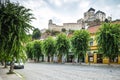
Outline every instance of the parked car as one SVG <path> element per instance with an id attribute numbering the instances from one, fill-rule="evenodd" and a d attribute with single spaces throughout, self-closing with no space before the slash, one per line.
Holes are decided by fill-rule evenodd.
<path id="1" fill-rule="evenodd" d="M 6 62 L 6 65 L 9 66 L 10 66 L 10 62 Z"/>
<path id="2" fill-rule="evenodd" d="M 24 69 L 24 64 L 22 60 L 18 61 L 15 61 L 14 65 L 14 69 Z"/>

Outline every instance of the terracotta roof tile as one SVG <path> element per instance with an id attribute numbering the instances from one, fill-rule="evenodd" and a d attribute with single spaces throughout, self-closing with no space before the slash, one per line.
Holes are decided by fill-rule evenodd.
<path id="1" fill-rule="evenodd" d="M 96 25 L 98 26 L 93 26 L 88 28 L 87 30 L 91 33 L 96 33 L 98 30 L 100 26 L 101 25 Z"/>

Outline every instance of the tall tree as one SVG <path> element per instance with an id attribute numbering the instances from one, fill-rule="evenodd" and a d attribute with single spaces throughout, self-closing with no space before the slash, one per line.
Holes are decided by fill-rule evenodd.
<path id="1" fill-rule="evenodd" d="M 50 57 L 52 57 L 52 61 L 53 61 L 53 57 L 56 52 L 55 41 L 52 37 L 48 37 L 43 43 L 43 49 L 46 56 L 48 56 L 48 60 L 46 61 L 50 62 Z"/>
<path id="2" fill-rule="evenodd" d="M 33 42 L 30 42 L 26 44 L 26 51 L 28 58 L 30 58 L 32 60 L 34 56 L 33 50 L 34 50 L 33 46 Z"/>
<path id="3" fill-rule="evenodd" d="M 100 52 L 104 54 L 103 55 L 109 58 L 109 63 L 110 65 L 110 61 L 114 58 L 118 56 L 119 52 L 120 44 L 119 46 L 120 42 L 120 25 L 118 24 L 116 24 L 104 23 L 96 34 L 97 34 L 97 38 L 96 36 L 97 40 L 98 47 Z"/>
<path id="4" fill-rule="evenodd" d="M 24 44 L 26 41 L 27 32 L 29 32 L 29 30 L 33 28 L 30 24 L 31 20 L 32 18 L 33 20 L 33 17 L 31 13 L 30 12 L 29 13 L 30 9 L 26 9 L 24 6 L 20 6 L 19 3 L 12 3 L 8 0 L 6 0 L 5 2 L 4 0 L 4 4 L 1 0 L 0 3 L 0 50 L 1 54 L 3 54 L 7 56 L 8 59 L 9 57 L 11 62 L 10 73 L 14 72 L 13 71 L 13 61 L 16 59 L 17 60 L 26 56 L 22 56 L 25 55 L 24 50 Z M 6 58 L 7 57 L 3 58 L 6 59 Z"/>
<path id="5" fill-rule="evenodd" d="M 37 40 L 35 40 L 33 46 L 33 48 L 34 58 L 37 59 L 38 63 L 40 58 L 40 57 L 42 54 L 42 42 Z"/>
<path id="6" fill-rule="evenodd" d="M 78 57 L 78 63 L 79 61 L 81 65 L 81 60 L 79 59 L 82 59 L 87 51 L 89 46 L 88 45 L 89 40 L 90 36 L 88 31 L 84 30 L 77 30 L 79 31 L 75 31 L 71 39 L 71 42 L 74 53 L 74 55 Z"/>
<path id="7" fill-rule="evenodd" d="M 66 32 L 66 29 L 64 28 L 61 29 L 62 32 Z"/>
<path id="8" fill-rule="evenodd" d="M 63 33 L 62 33 L 58 35 L 56 41 L 56 46 L 59 57 L 62 58 L 62 56 L 67 56 L 68 58 L 69 47 L 70 49 L 70 44 L 69 40 L 65 34 Z"/>
<path id="9" fill-rule="evenodd" d="M 41 33 L 39 29 L 37 28 L 36 28 L 33 30 L 32 39 L 40 39 L 41 35 Z"/>

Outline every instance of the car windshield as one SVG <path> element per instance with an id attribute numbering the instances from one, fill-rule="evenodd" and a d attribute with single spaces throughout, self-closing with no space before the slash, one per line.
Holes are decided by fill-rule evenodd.
<path id="1" fill-rule="evenodd" d="M 22 63 L 23 62 L 21 58 L 20 60 L 14 62 L 17 63 Z"/>

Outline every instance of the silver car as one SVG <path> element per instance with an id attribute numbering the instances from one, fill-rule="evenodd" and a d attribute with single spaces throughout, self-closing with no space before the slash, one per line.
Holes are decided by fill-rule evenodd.
<path id="1" fill-rule="evenodd" d="M 14 65 L 14 69 L 24 69 L 24 64 L 22 60 L 18 61 L 15 61 Z"/>

